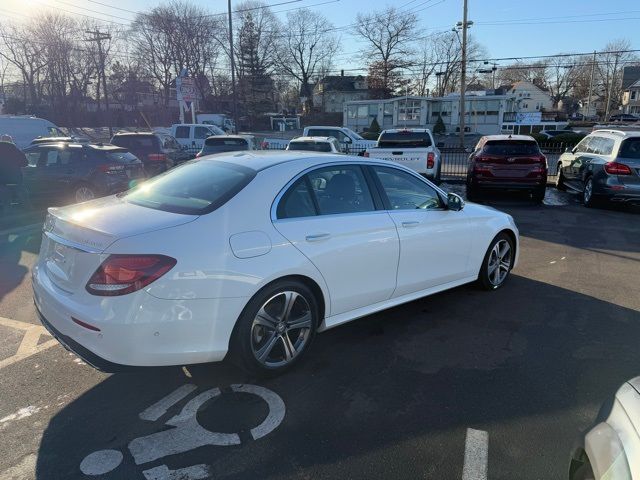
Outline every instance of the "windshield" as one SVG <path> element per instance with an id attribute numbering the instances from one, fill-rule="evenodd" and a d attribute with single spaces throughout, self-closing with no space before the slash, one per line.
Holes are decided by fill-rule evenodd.
<path id="1" fill-rule="evenodd" d="M 330 143 L 326 142 L 293 142 L 292 140 L 289 144 L 288 150 L 295 151 L 303 151 L 326 152 L 332 152 Z"/>
<path id="2" fill-rule="evenodd" d="M 364 138 L 357 133 L 352 130 L 348 128 L 344 128 L 344 130 L 348 132 L 351 137 L 357 140 L 364 140 Z"/>
<path id="3" fill-rule="evenodd" d="M 405 147 L 428 147 L 432 146 L 431 138 L 428 132 L 401 131 L 399 132 L 387 132 L 383 133 L 378 141 L 378 147 L 382 148 Z"/>
<path id="4" fill-rule="evenodd" d="M 521 140 L 493 140 L 486 143 L 483 149 L 483 153 L 490 155 L 494 155 L 499 156 L 503 155 L 507 156 L 516 155 L 536 155 L 540 154 L 539 147 L 535 141 Z"/>
<path id="5" fill-rule="evenodd" d="M 230 199 L 253 179 L 255 172 L 250 169 L 218 161 L 192 161 L 167 173 L 147 182 L 123 195 L 126 200 L 134 204 L 150 208 L 176 213 L 199 215 L 211 212 L 225 203 Z"/>

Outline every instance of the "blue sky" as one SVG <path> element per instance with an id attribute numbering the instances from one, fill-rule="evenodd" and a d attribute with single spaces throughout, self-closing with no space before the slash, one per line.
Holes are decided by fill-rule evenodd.
<path id="1" fill-rule="evenodd" d="M 475 39 L 485 46 L 491 58 L 516 57 L 585 52 L 602 49 L 608 41 L 623 38 L 629 39 L 633 48 L 640 48 L 640 2 L 636 0 L 610 0 L 606 2 L 591 0 L 538 0 L 534 2 L 518 0 L 469 0 L 469 19 L 475 22 L 471 32 Z M 130 13 L 98 4 L 100 3 L 134 11 L 144 11 L 160 3 L 156 0 L 101 0 L 95 3 L 84 0 L 3 0 L 0 12 L 18 18 L 9 12 L 27 15 L 42 9 L 44 5 L 105 19 L 122 22 L 134 16 Z M 414 11 L 419 17 L 419 36 L 449 29 L 462 17 L 462 0 L 398 0 L 394 5 L 403 10 Z M 381 9 L 391 3 L 379 0 L 304 0 L 272 8 L 282 18 L 287 10 L 306 6 L 327 16 L 336 28 L 352 24 L 359 11 Z M 335 59 L 335 68 L 352 68 L 363 64 L 353 55 L 361 45 L 349 32 L 348 28 L 340 31 L 343 42 L 343 49 Z M 215 12 L 226 11 L 226 0 L 191 0 Z M 287 0 L 267 0 L 268 4 L 282 3 Z M 239 4 L 238 0 L 232 0 L 232 5 Z"/>

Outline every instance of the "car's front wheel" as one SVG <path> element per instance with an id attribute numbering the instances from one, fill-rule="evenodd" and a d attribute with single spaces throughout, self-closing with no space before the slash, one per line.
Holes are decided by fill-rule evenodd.
<path id="1" fill-rule="evenodd" d="M 511 237 L 505 233 L 500 233 L 494 238 L 489 247 L 483 261 L 478 280 L 481 286 L 487 290 L 495 290 L 499 288 L 506 282 L 515 261 L 515 246 Z"/>
<path id="2" fill-rule="evenodd" d="M 258 292 L 249 302 L 238 320 L 232 341 L 232 357 L 239 366 L 252 373 L 268 375 L 275 375 L 283 372 L 297 363 L 308 349 L 314 337 L 319 320 L 319 308 L 314 294 L 305 284 L 296 280 L 283 280 L 275 283 Z"/>

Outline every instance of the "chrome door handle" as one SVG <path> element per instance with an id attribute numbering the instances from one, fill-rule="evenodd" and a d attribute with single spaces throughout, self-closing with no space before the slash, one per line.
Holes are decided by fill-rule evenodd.
<path id="1" fill-rule="evenodd" d="M 308 235 L 304 238 L 309 242 L 312 242 L 321 240 L 326 239 L 330 237 L 330 233 L 317 233 L 319 234 L 314 234 Z"/>
<path id="2" fill-rule="evenodd" d="M 420 222 L 418 221 L 404 221 L 406 222 L 402 222 L 402 226 L 406 228 L 414 227 L 420 224 Z"/>

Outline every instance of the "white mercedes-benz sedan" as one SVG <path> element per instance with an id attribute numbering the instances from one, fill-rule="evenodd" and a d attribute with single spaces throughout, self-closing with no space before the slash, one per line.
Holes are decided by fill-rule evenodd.
<path id="1" fill-rule="evenodd" d="M 518 231 L 511 216 L 491 208 L 464 202 L 458 195 L 445 193 L 418 174 L 394 163 L 359 157 L 298 152 L 246 152 L 205 157 L 187 163 L 122 194 L 48 211 L 38 264 L 33 271 L 34 300 L 42 322 L 61 343 L 97 368 L 114 372 L 128 367 L 178 365 L 219 361 L 229 356 L 251 372 L 278 373 L 297 363 L 310 346 L 315 333 L 387 308 L 473 281 L 490 290 L 503 286 L 518 257 Z"/>

